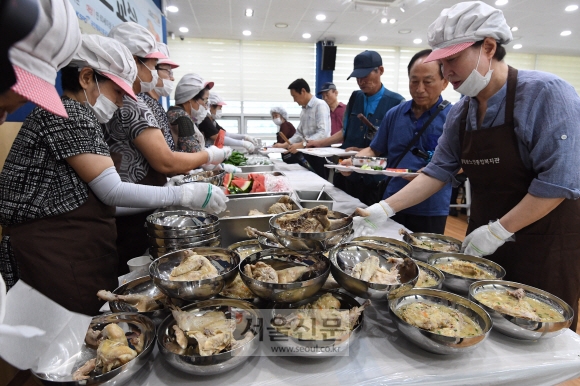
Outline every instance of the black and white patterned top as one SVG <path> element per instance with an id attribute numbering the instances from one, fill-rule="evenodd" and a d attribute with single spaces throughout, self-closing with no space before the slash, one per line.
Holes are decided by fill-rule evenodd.
<path id="1" fill-rule="evenodd" d="M 170 127 L 167 118 L 167 114 L 162 105 L 148 94 L 144 93 L 139 94 L 147 105 L 160 125 L 163 132 L 164 137 L 171 151 L 175 151 L 175 143 L 171 133 Z"/>
<path id="2" fill-rule="evenodd" d="M 143 99 L 142 94 L 139 94 L 136 101 L 126 96 L 123 99 L 123 107 L 117 110 L 113 117 L 109 122 L 105 124 L 105 139 L 109 146 L 110 152 L 116 168 L 123 182 L 138 183 L 147 176 L 150 166 L 147 160 L 132 141 L 147 128 L 161 128 L 151 111 Z"/>
<path id="3" fill-rule="evenodd" d="M 0 225 L 8 226 L 39 218 L 67 213 L 81 206 L 88 198 L 88 186 L 67 162 L 66 158 L 80 154 L 88 153 L 109 156 L 109 148 L 104 140 L 103 131 L 94 114 L 82 104 L 66 97 L 62 97 L 63 104 L 70 118 L 62 118 L 37 107 L 26 118 L 12 146 L 0 175 Z"/>

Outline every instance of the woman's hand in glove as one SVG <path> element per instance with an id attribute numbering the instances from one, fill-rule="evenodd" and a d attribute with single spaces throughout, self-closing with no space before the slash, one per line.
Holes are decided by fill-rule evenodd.
<path id="1" fill-rule="evenodd" d="M 205 150 L 208 154 L 208 163 L 216 165 L 222 163 L 225 159 L 229 158 L 232 152 L 231 148 L 225 146 L 221 149 L 215 146 L 211 146 Z"/>
<path id="2" fill-rule="evenodd" d="M 186 176 L 184 175 L 177 175 L 172 177 L 168 180 L 168 182 L 164 185 L 165 187 L 170 186 L 176 186 L 176 182 L 180 181 Z"/>
<path id="3" fill-rule="evenodd" d="M 498 219 L 497 221 L 481 226 L 470 233 L 464 240 L 462 246 L 463 253 L 480 257 L 492 254 L 502 245 L 511 238 L 513 234 L 505 229 L 500 223 Z"/>
<path id="4" fill-rule="evenodd" d="M 362 217 L 355 217 L 353 220 L 354 237 L 366 236 L 385 226 L 389 218 L 395 214 L 394 210 L 383 200 L 365 209 L 358 208 L 355 213 Z"/>
<path id="5" fill-rule="evenodd" d="M 243 140 L 250 142 L 255 146 L 259 146 L 259 143 L 257 139 L 251 136 L 247 135 L 245 136 L 244 136 Z"/>
<path id="6" fill-rule="evenodd" d="M 204 210 L 210 213 L 219 213 L 225 210 L 228 199 L 221 188 L 207 183 L 201 183 L 197 182 L 195 183 L 190 183 L 182 185 L 182 195 L 180 205 L 194 209 L 199 209 Z"/>
<path id="7" fill-rule="evenodd" d="M 255 147 L 253 143 L 245 140 L 242 141 L 242 145 L 248 152 L 249 153 L 253 153 L 255 149 Z"/>

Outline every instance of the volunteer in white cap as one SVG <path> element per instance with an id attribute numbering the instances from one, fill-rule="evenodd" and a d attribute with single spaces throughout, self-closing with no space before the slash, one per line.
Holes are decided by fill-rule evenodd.
<path id="1" fill-rule="evenodd" d="M 277 135 L 277 141 L 274 145 L 275 148 L 277 144 L 285 145 L 286 141 L 282 139 L 279 133 L 285 134 L 286 138 L 291 138 L 296 132 L 296 130 L 292 123 L 288 121 L 288 113 L 283 107 L 277 106 L 271 108 L 270 112 L 273 121 L 279 128 Z"/>
<path id="2" fill-rule="evenodd" d="M 54 86 L 58 70 L 68 63 L 78 48 L 81 42 L 81 36 L 75 11 L 67 0 L 38 0 L 38 19 L 31 33 L 12 47 L 9 51 L 9 58 L 17 80 L 15 84 L 8 90 L 0 93 L 0 124 L 4 123 L 8 113 L 12 113 L 28 101 L 32 102 L 52 113 L 65 117 L 67 116 L 58 94 Z M 25 2 L 19 5 L 19 12 L 30 12 Z"/>
<path id="3" fill-rule="evenodd" d="M 216 211 L 225 209 L 225 197 L 221 194 L 213 194 L 212 184 L 188 184 L 178 187 L 156 187 L 122 182 L 115 168 L 100 124 L 108 121 L 123 102 L 124 95 L 136 100 L 132 87 L 137 71 L 135 63 L 127 47 L 112 39 L 96 35 L 83 35 L 82 46 L 67 67 L 62 70 L 63 103 L 70 118 L 62 118 L 38 107 L 27 118 L 17 136 L 0 176 L 0 222 L 7 230 L 0 252 L 2 260 L 16 259 L 21 277 L 26 283 L 70 310 L 95 315 L 102 304 L 95 295 L 99 289 L 113 290 L 117 285 L 117 268 L 115 207 L 155 208 L 173 205 Z M 5 279 L 13 284 L 15 278 L 8 275 Z M 10 250 L 14 252 L 13 257 L 5 253 Z"/>
<path id="4" fill-rule="evenodd" d="M 155 186 L 163 186 L 167 181 L 167 176 L 186 173 L 207 163 L 218 164 L 228 157 L 231 150 L 214 147 L 207 148 L 195 153 L 187 153 L 173 152 L 168 146 L 163 134 L 163 127 L 157 120 L 145 101 L 147 92 L 152 91 L 158 84 L 158 73 L 156 69 L 159 59 L 166 58 L 152 34 L 144 26 L 131 22 L 117 24 L 108 35 L 128 47 L 137 65 L 137 77 L 133 85 L 133 89 L 137 95 L 137 101 L 125 97 L 123 105 L 106 125 L 107 140 L 113 161 L 122 181 Z M 117 249 L 119 256 L 119 274 L 128 272 L 127 261 L 144 253 L 149 245 L 146 233 L 142 230 L 145 219 L 152 211 L 137 213 L 125 212 L 117 216 Z M 214 189 L 213 193 L 222 203 L 226 199 L 224 193 L 218 189 Z M 225 205 L 221 205 L 213 210 L 219 212 L 225 210 Z M 207 192 L 198 192 L 205 199 Z"/>
<path id="5" fill-rule="evenodd" d="M 518 70 L 508 66 L 503 60 L 506 53 L 504 46 L 512 40 L 510 29 L 501 11 L 481 2 L 461 2 L 445 10 L 429 28 L 428 37 L 433 50 L 427 60 L 439 60 L 443 68 L 443 73 L 455 90 L 467 96 L 451 108 L 431 163 L 414 180 L 398 193 L 368 208 L 371 217 L 356 223 L 380 225 L 396 212 L 421 202 L 449 182 L 455 182 L 454 176 L 462 167 L 470 179 L 472 190 L 472 202 L 468 233 L 463 244 L 465 253 L 488 257 L 506 268 L 506 279 L 541 288 L 561 298 L 575 309 L 575 317 L 571 329 L 576 327 L 580 289 L 580 175 L 580 98 L 572 86 L 557 76 L 543 72 Z"/>
<path id="6" fill-rule="evenodd" d="M 160 97 L 169 97 L 175 88 L 173 73 L 173 69 L 179 66 L 168 59 L 159 59 L 158 63 L 155 67 L 157 71 L 158 79 L 156 86 L 153 90 L 140 94 L 147 105 L 153 114 L 162 131 L 168 146 L 172 151 L 175 151 L 175 143 L 172 136 L 165 109 L 159 101 Z M 163 43 L 157 42 L 157 48 L 169 59 L 169 51 L 167 45 Z"/>
<path id="7" fill-rule="evenodd" d="M 222 143 L 227 146 L 234 146 L 246 149 L 249 153 L 253 153 L 259 144 L 258 140 L 252 136 L 241 134 L 227 132 L 218 124 L 216 120 L 222 117 L 222 106 L 226 105 L 226 103 L 219 95 L 210 90 L 208 102 L 209 108 L 209 113 L 199 125 L 200 131 L 204 133 L 206 141 L 214 141 L 214 143 Z"/>

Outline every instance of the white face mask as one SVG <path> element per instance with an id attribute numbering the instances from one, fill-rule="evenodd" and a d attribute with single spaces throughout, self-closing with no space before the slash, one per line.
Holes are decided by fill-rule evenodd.
<path id="1" fill-rule="evenodd" d="M 170 96 L 174 89 L 174 81 L 172 81 L 168 79 L 163 79 L 163 86 L 159 87 L 155 87 L 154 90 L 159 96 L 163 96 L 165 97 Z"/>
<path id="2" fill-rule="evenodd" d="M 272 120 L 274 121 L 273 122 L 278 126 L 280 126 L 283 122 L 281 118 L 276 118 Z"/>
<path id="3" fill-rule="evenodd" d="M 216 113 L 211 116 L 215 119 L 220 119 L 222 116 L 222 111 L 220 110 L 216 110 Z"/>
<path id="4" fill-rule="evenodd" d="M 149 69 L 150 68 L 145 65 L 145 63 L 141 62 L 146 68 L 150 70 L 152 75 L 152 79 L 150 82 L 146 82 L 142 81 L 140 77 L 137 74 L 137 78 L 142 82 L 140 82 L 141 86 L 141 92 L 142 92 L 146 93 L 155 89 L 158 82 L 158 75 L 157 70 L 153 70 Z"/>
<path id="5" fill-rule="evenodd" d="M 112 117 L 119 107 L 100 92 L 100 89 L 97 81 L 97 86 L 99 93 L 99 95 L 94 105 L 91 105 L 89 101 L 85 90 L 83 89 L 86 99 L 84 105 L 88 108 L 93 111 L 99 123 L 104 124 L 108 122 Z M 95 79 L 96 82 L 96 76 Z"/>
<path id="6" fill-rule="evenodd" d="M 491 68 L 491 58 L 489 69 L 485 76 L 481 75 L 477 70 L 479 63 L 483 46 L 482 44 L 476 67 L 460 86 L 454 91 L 456 91 L 462 94 L 470 97 L 474 97 L 478 95 L 490 82 L 493 71 Z"/>
<path id="7" fill-rule="evenodd" d="M 192 105 L 191 108 L 191 116 L 195 123 L 200 123 L 204 120 L 207 115 L 208 112 L 204 105 L 199 104 L 199 110 L 195 110 Z"/>

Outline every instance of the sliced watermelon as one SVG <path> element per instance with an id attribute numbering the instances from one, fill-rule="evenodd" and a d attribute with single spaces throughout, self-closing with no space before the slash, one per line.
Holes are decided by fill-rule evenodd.
<path id="1" fill-rule="evenodd" d="M 227 188 L 228 188 L 233 178 L 233 173 L 226 173 L 223 180 L 223 186 Z"/>
<path id="2" fill-rule="evenodd" d="M 250 193 L 252 187 L 253 181 L 248 181 L 247 183 L 243 185 L 240 189 L 241 189 L 243 193 Z"/>
<path id="3" fill-rule="evenodd" d="M 232 180 L 231 184 L 239 189 L 241 189 L 248 184 L 249 184 L 249 181 L 242 179 L 238 179 L 234 178 L 234 180 Z"/>
<path id="4" fill-rule="evenodd" d="M 266 192 L 265 183 L 265 179 L 264 175 L 256 174 L 252 174 L 253 180 L 253 184 L 251 192 L 254 193 L 262 192 Z"/>

